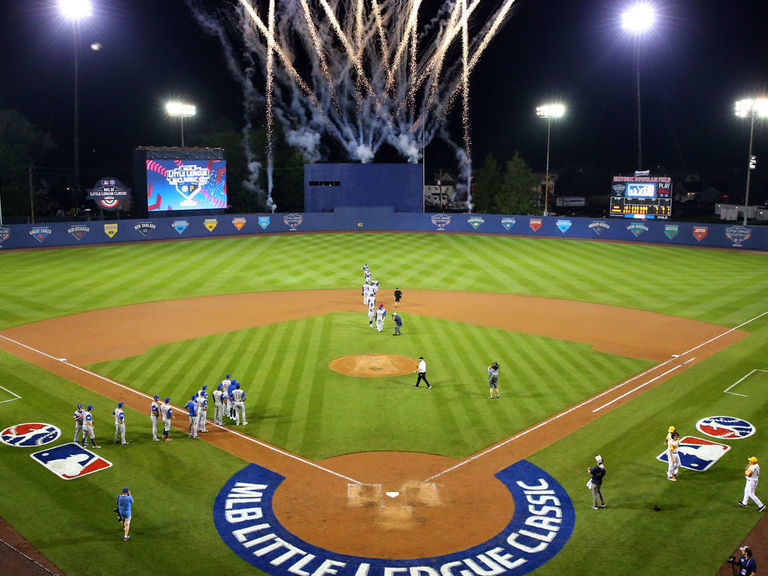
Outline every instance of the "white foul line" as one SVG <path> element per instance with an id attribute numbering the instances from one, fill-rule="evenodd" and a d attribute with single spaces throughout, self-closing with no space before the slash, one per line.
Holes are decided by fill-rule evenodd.
<path id="1" fill-rule="evenodd" d="M 518 439 L 553 422 L 566 415 L 612 392 L 641 377 L 666 365 L 671 362 L 723 337 L 768 314 L 768 310 L 697 345 L 682 353 L 677 355 L 601 393 L 556 415 L 501 442 L 471 456 L 459 462 L 455 465 L 424 480 L 424 482 L 429 482 L 452 471 L 457 469 Z M 666 374 L 695 359 L 693 358 L 669 370 L 664 374 Z M 640 388 L 650 382 L 646 382 L 636 389 Z M 663 376 L 663 374 L 654 378 L 654 380 Z"/>
<path id="2" fill-rule="evenodd" d="M 10 399 L 0 401 L 0 404 L 9 402 L 21 399 L 22 398 L 21 396 L 2 386 L 0 386 L 0 390 L 1 389 L 7 392 L 13 396 L 15 397 Z"/>
<path id="3" fill-rule="evenodd" d="M 231 429 L 214 424 L 212 425 L 218 428 L 240 438 L 256 444 L 267 449 L 300 462 L 307 465 L 356 484 L 364 484 L 359 481 L 331 470 L 291 453 L 270 445 Z M 48 358 L 59 362 L 79 371 L 102 380 L 151 401 L 152 397 L 146 394 L 96 373 L 81 367 L 73 364 L 62 358 L 57 358 L 40 350 L 0 334 L 0 338 Z M 173 406 L 174 408 L 183 413 L 183 409 Z"/>
<path id="4" fill-rule="evenodd" d="M 747 374 L 738 380 L 724 391 L 724 393 L 735 395 L 742 397 L 747 397 L 749 396 L 741 393 L 730 392 L 730 390 L 748 378 L 756 372 L 768 372 L 768 370 L 758 369 L 753 369 Z"/>

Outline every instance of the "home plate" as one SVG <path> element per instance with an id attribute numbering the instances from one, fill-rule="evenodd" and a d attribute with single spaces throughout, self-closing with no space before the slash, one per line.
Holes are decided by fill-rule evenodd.
<path id="1" fill-rule="evenodd" d="M 391 498 L 395 498 L 400 495 L 400 492 L 394 491 L 389 491 L 385 493 L 387 496 Z"/>

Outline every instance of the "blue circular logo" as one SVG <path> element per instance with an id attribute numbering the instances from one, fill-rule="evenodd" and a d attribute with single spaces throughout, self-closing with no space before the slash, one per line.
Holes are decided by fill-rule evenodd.
<path id="1" fill-rule="evenodd" d="M 713 416 L 704 418 L 698 421 L 696 425 L 697 430 L 709 436 L 721 439 L 742 439 L 753 435 L 756 431 L 756 427 L 747 421 L 739 418 L 727 416 Z"/>
<path id="2" fill-rule="evenodd" d="M 38 447 L 53 442 L 58 439 L 61 433 L 57 427 L 49 424 L 41 423 L 24 423 L 9 427 L 0 432 L 0 441 L 7 445 L 15 447 Z"/>

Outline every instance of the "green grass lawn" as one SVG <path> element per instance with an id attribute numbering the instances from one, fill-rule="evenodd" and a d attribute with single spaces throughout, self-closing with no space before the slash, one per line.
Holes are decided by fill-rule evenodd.
<path id="1" fill-rule="evenodd" d="M 246 431 L 313 459 L 359 450 L 400 449 L 462 457 L 644 368 L 647 363 L 595 353 L 585 346 L 429 318 L 408 318 L 408 338 L 376 340 L 361 315 L 330 314 L 158 347 L 139 357 L 112 361 L 92 368 L 140 389 L 183 398 L 204 383 L 215 384 L 227 370 L 241 378 L 257 413 Z M 98 308 L 184 297 L 257 291 L 360 287 L 362 263 L 367 261 L 384 288 L 420 289 L 502 292 L 620 305 L 735 326 L 764 312 L 768 279 L 767 254 L 630 244 L 466 235 L 414 234 L 311 234 L 217 239 L 0 253 L 0 328 Z M 649 576 L 668 572 L 683 555 L 687 573 L 711 575 L 759 518 L 754 508 L 744 510 L 734 505 L 742 493 L 744 460 L 767 444 L 763 426 L 768 394 L 752 380 L 744 388 L 747 398 L 723 394 L 724 389 L 755 368 L 767 368 L 768 321 L 765 317 L 744 327 L 752 335 L 531 457 L 532 461 L 556 477 L 574 499 L 577 519 L 573 537 L 562 552 L 536 572 L 542 574 L 591 575 L 612 550 L 611 571 Z M 131 447 L 107 445 L 101 454 L 115 464 L 109 470 L 64 483 L 28 457 L 31 450 L 0 446 L 0 514 L 71 576 L 122 573 L 210 574 L 250 574 L 259 572 L 240 560 L 219 540 L 210 517 L 214 495 L 246 463 L 206 444 L 180 441 L 165 445 L 131 437 Z M 95 405 L 100 440 L 114 431 L 108 421 L 114 403 L 6 354 L 0 354 L 0 384 L 23 399 L 0 404 L 0 427 L 41 420 L 60 426 L 68 438 L 76 402 Z M 743 417 L 759 426 L 756 436 L 731 443 L 733 449 L 707 473 L 684 471 L 677 485 L 664 480 L 664 465 L 656 461 L 668 425 L 694 435 L 697 419 L 719 414 Z M 325 368 L 330 358 L 358 350 L 428 357 L 435 395 L 409 389 L 410 378 L 364 379 L 337 376 Z M 608 510 L 592 511 L 584 470 L 598 452 L 606 458 Z M 127 484 L 137 499 L 131 548 L 124 546 L 112 512 L 114 496 Z M 504 399 L 497 404 L 487 401 L 485 367 L 492 357 L 502 362 L 501 383 Z M 355 433 L 344 435 L 328 421 L 344 416 Z M 129 410 L 129 434 L 147 417 Z M 206 350 L 229 349 L 225 366 Z M 419 427 L 419 433 L 401 434 L 398 421 Z M 362 407 L 382 411 L 382 417 L 364 419 Z M 284 362 L 285 357 L 302 357 L 301 362 Z"/>

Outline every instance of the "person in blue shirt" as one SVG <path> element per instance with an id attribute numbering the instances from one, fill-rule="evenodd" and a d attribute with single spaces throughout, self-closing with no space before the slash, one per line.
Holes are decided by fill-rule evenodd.
<path id="1" fill-rule="evenodd" d="M 189 419 L 189 432 L 188 436 L 192 438 L 198 438 L 197 429 L 197 409 L 196 394 L 191 395 L 191 400 L 186 403 L 185 407 L 188 411 Z"/>
<path id="2" fill-rule="evenodd" d="M 393 313 L 393 320 L 395 324 L 395 330 L 393 335 L 398 336 L 396 335 L 401 335 L 402 320 L 400 316 L 396 313 Z"/>
<path id="3" fill-rule="evenodd" d="M 598 509 L 598 496 L 600 500 L 600 504 L 599 508 L 605 508 L 605 501 L 602 492 L 602 484 L 606 471 L 601 455 L 595 456 L 596 466 L 592 468 L 587 468 L 587 473 L 591 475 L 590 485 L 593 501 L 592 509 Z"/>
<path id="4" fill-rule="evenodd" d="M 127 541 L 130 537 L 129 534 L 132 512 L 132 505 L 134 500 L 130 492 L 129 488 L 125 487 L 117 498 L 117 503 L 118 511 L 124 531 L 123 541 Z"/>
<path id="5" fill-rule="evenodd" d="M 747 546 L 745 546 L 740 548 L 742 555 L 738 561 L 738 565 L 742 568 L 738 572 L 740 576 L 752 576 L 756 574 L 757 568 L 756 560 L 754 560 L 752 550 Z"/>

